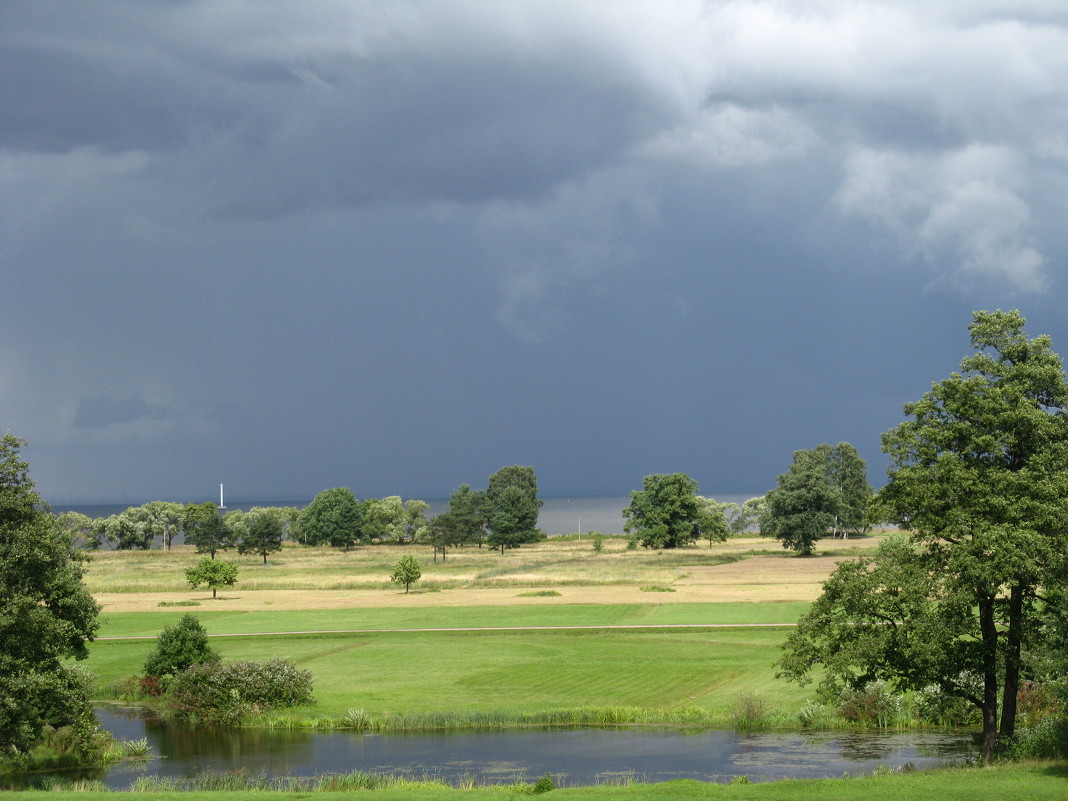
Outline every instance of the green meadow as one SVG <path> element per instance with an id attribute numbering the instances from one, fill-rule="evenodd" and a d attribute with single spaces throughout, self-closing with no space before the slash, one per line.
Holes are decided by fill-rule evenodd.
<path id="1" fill-rule="evenodd" d="M 653 784 L 606 785 L 583 787 L 559 787 L 542 796 L 557 801 L 751 801 L 953 801 L 1063 801 L 1068 783 L 1068 766 L 1058 763 L 1034 763 L 1030 764 L 1000 764 L 986 767 L 960 768 L 838 779 L 777 781 L 772 783 L 726 785 L 684 780 Z M 281 791 L 257 790 L 187 791 L 162 790 L 123 793 L 121 797 L 149 801 L 285 801 L 296 798 L 313 798 L 319 801 L 492 801 L 531 798 L 529 784 L 454 789 L 434 782 L 385 781 L 380 788 L 339 791 Z M 113 792 L 82 790 L 68 794 L 80 801 L 108 801 L 117 797 Z M 40 791 L 5 792 L 9 801 L 28 801 L 42 797 Z"/>

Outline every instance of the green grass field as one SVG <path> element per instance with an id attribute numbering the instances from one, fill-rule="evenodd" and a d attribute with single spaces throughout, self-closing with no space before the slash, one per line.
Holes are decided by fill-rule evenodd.
<path id="1" fill-rule="evenodd" d="M 727 603 L 663 603 L 625 604 L 576 604 L 452 607 L 380 607 L 336 609 L 229 611 L 221 604 L 211 607 L 167 609 L 161 611 L 104 613 L 98 637 L 143 636 L 156 637 L 165 625 L 174 624 L 183 614 L 192 613 L 200 619 L 210 634 L 242 634 L 258 632 L 339 631 L 358 629 L 394 629 L 517 626 L 558 626 L 781 623 L 793 623 L 809 607 L 807 602 Z"/>
<path id="2" fill-rule="evenodd" d="M 284 656 L 313 673 L 317 706 L 293 710 L 293 715 L 341 718 L 354 707 L 376 715 L 500 711 L 520 715 L 543 710 L 598 706 L 630 706 L 663 709 L 697 707 L 726 715 L 740 692 L 758 692 L 774 708 L 790 713 L 805 703 L 806 691 L 775 679 L 771 668 L 786 630 L 769 629 L 464 632 L 413 632 L 218 638 L 211 643 L 225 658 L 244 659 Z M 150 640 L 95 642 L 87 665 L 104 685 L 139 672 L 154 643 Z"/>
<path id="3" fill-rule="evenodd" d="M 541 797 L 562 801 L 711 801 L 933 801 L 1062 801 L 1068 791 L 1068 765 L 1036 762 L 1032 764 L 1001 764 L 988 767 L 948 769 L 870 777 L 821 780 L 790 780 L 760 784 L 724 785 L 685 780 L 662 783 L 558 788 Z M 474 801 L 499 801 L 533 797 L 510 785 L 464 789 L 425 785 L 341 792 L 201 791 L 126 792 L 121 797 L 138 801 L 285 801 L 296 798 L 313 798 L 317 801 Z M 73 797 L 83 801 L 109 801 L 117 796 L 111 792 L 94 791 L 64 792 L 64 797 Z M 28 801 L 41 798 L 41 791 L 5 792 L 8 801 Z"/>

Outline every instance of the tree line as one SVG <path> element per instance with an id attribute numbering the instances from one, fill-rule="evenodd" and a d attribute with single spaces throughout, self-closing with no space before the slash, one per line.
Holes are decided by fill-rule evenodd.
<path id="1" fill-rule="evenodd" d="M 212 502 L 183 504 L 156 500 L 107 517 L 93 518 L 78 512 L 60 513 L 57 524 L 75 542 L 90 549 L 108 546 L 119 550 L 150 549 L 156 542 L 168 550 L 176 537 L 214 559 L 219 552 L 235 549 L 241 554 L 260 554 L 265 565 L 269 554 L 281 550 L 284 539 L 311 547 L 328 546 L 346 549 L 365 543 L 426 543 L 445 558 L 447 548 L 485 544 L 503 551 L 545 537 L 537 528 L 538 512 L 543 502 L 538 496 L 537 479 L 532 466 L 515 465 L 502 468 L 489 477 L 487 489 L 474 490 L 466 483 L 453 492 L 443 513 L 428 517 L 429 504 L 419 499 L 404 500 L 399 496 L 359 500 L 347 486 L 323 490 L 305 507 L 254 507 L 248 511 L 233 510 L 222 513 Z"/>

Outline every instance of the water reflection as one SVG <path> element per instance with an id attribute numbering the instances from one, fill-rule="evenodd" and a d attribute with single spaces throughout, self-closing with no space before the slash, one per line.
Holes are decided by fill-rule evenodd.
<path id="1" fill-rule="evenodd" d="M 439 733 L 363 735 L 347 732 L 210 728 L 193 729 L 142 716 L 142 711 L 109 707 L 97 711 L 103 725 L 122 738 L 148 738 L 154 756 L 145 762 L 119 765 L 109 770 L 104 780 L 110 788 L 125 789 L 140 775 L 190 777 L 202 772 L 241 771 L 249 775 L 300 776 L 358 771 L 438 778 L 453 782 L 472 778 L 481 783 L 509 782 L 550 773 L 561 783 L 572 786 L 602 783 L 630 776 L 643 781 L 664 781 L 678 777 L 721 782 L 743 773 L 755 781 L 791 777 L 819 777 L 869 773 L 881 764 L 896 768 L 909 763 L 921 768 L 961 758 L 975 752 L 969 733 L 923 732 L 892 733 L 870 732 L 776 732 L 745 735 L 730 731 L 603 729 L 528 730 Z"/>

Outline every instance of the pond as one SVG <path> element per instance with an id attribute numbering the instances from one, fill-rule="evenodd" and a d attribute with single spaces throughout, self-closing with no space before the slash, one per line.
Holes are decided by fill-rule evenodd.
<path id="1" fill-rule="evenodd" d="M 97 710 L 102 725 L 122 739 L 148 738 L 153 754 L 147 761 L 121 763 L 109 769 L 103 779 L 110 788 L 126 789 L 141 775 L 188 777 L 203 772 L 241 771 L 251 776 L 306 776 L 357 771 L 435 778 L 453 783 L 473 779 L 480 784 L 506 783 L 551 774 L 560 786 L 600 784 L 630 779 L 652 782 L 681 778 L 723 782 L 743 773 L 753 781 L 866 774 L 883 765 L 894 768 L 909 764 L 921 768 L 962 759 L 976 752 L 970 733 L 938 731 L 884 732 L 777 732 L 750 734 L 719 730 L 605 729 L 534 729 L 402 734 L 363 734 L 339 731 L 191 728 L 156 719 L 139 709 L 108 707 Z"/>

